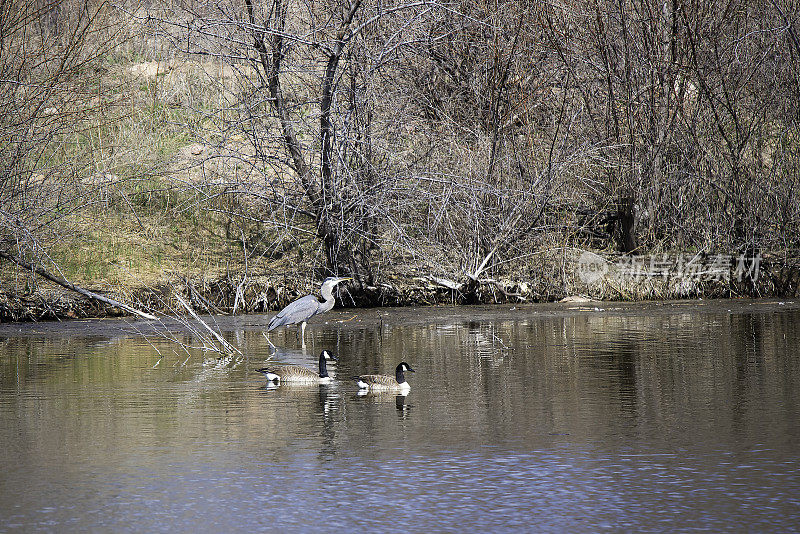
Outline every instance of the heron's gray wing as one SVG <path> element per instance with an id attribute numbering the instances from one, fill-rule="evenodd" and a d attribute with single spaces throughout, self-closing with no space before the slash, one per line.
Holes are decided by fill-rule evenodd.
<path id="1" fill-rule="evenodd" d="M 268 330 L 270 331 L 280 326 L 300 323 L 307 320 L 315 314 L 320 305 L 319 301 L 315 295 L 308 295 L 290 303 L 271 319 L 268 325 Z"/>

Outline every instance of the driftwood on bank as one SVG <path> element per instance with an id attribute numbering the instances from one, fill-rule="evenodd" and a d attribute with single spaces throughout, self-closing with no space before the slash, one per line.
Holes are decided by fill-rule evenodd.
<path id="1" fill-rule="evenodd" d="M 481 284 L 492 287 L 501 293 L 507 298 L 516 299 L 521 302 L 526 302 L 528 299 L 520 291 L 514 292 L 509 291 L 504 283 L 492 278 L 485 278 L 479 279 L 467 274 L 465 282 L 459 282 L 431 275 L 418 279 L 428 281 L 434 284 L 460 293 L 465 300 L 479 301 L 480 300 L 477 294 Z M 518 287 L 521 285 L 517 282 L 513 287 Z"/>
<path id="2" fill-rule="evenodd" d="M 80 287 L 64 279 L 54 275 L 42 268 L 38 266 L 30 264 L 15 256 L 6 252 L 0 251 L 0 258 L 13 262 L 25 269 L 61 286 L 65 288 L 78 293 L 87 297 L 122 309 L 146 319 L 153 320 L 158 319 L 155 316 L 139 310 L 118 301 Z"/>

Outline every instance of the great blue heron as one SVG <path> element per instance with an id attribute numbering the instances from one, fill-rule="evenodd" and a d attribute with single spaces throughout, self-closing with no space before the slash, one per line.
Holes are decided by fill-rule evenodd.
<path id="1" fill-rule="evenodd" d="M 350 280 L 353 278 L 329 277 L 323 281 L 320 292 L 324 300 L 322 303 L 316 295 L 307 295 L 296 300 L 290 303 L 271 319 L 268 325 L 268 331 L 284 325 L 300 324 L 302 344 L 305 347 L 304 334 L 307 320 L 316 315 L 324 313 L 333 308 L 335 300 L 332 293 L 333 288 L 338 284 L 344 281 Z"/>

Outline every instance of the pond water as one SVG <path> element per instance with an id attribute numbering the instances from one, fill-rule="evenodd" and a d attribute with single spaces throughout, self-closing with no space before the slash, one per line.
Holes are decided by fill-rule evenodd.
<path id="1" fill-rule="evenodd" d="M 178 322 L 158 325 L 173 334 L 144 337 L 145 322 L 115 320 L 0 326 L 0 531 L 315 531 L 345 528 L 376 532 L 489 530 L 494 531 L 790 531 L 800 529 L 800 301 L 718 301 L 653 304 L 543 305 L 385 310 L 334 310 L 309 325 L 305 352 L 291 329 L 271 332 L 272 350 L 261 330 L 270 316 L 217 317 L 216 325 L 244 355 L 229 361 L 180 345 L 198 343 Z M 267 388 L 257 369 L 267 360 L 314 365 L 322 348 L 337 354 L 336 381 L 326 386 Z M 390 372 L 401 359 L 415 367 L 409 395 L 359 395 L 352 374 Z"/>

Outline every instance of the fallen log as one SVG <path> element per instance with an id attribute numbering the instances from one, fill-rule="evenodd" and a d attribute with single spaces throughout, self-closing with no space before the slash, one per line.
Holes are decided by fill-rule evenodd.
<path id="1" fill-rule="evenodd" d="M 151 320 L 157 320 L 155 316 L 139 310 L 118 301 L 80 287 L 64 279 L 54 275 L 39 266 L 33 265 L 26 262 L 12 254 L 0 250 L 0 258 L 13 262 L 25 269 L 61 286 L 65 288 L 78 293 L 92 299 L 114 306 L 118 307 L 143 318 Z"/>

